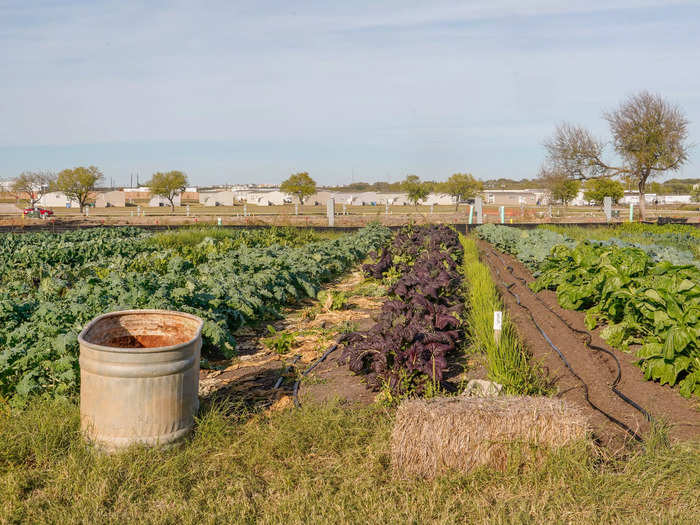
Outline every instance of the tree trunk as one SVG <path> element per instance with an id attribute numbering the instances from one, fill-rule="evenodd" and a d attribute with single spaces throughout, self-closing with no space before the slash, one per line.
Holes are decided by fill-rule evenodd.
<path id="1" fill-rule="evenodd" d="M 646 177 L 641 177 L 638 188 L 639 188 L 639 211 L 640 221 L 644 221 L 646 217 L 645 187 Z"/>

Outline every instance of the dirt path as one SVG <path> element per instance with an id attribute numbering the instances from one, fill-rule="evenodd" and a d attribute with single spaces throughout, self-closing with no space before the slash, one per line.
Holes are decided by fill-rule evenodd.
<path id="1" fill-rule="evenodd" d="M 211 368 L 200 370 L 200 396 L 206 400 L 226 399 L 259 408 L 270 407 L 274 409 L 292 406 L 293 383 L 300 377 L 301 373 L 319 358 L 343 330 L 367 330 L 375 321 L 371 318 L 381 307 L 385 297 L 369 295 L 362 291 L 363 277 L 359 271 L 354 271 L 327 288 L 335 292 L 345 292 L 348 296 L 348 304 L 345 309 L 334 311 L 325 310 L 316 300 L 307 300 L 296 308 L 287 310 L 283 319 L 270 324 L 279 332 L 294 334 L 294 345 L 288 353 L 280 355 L 265 345 L 267 335 L 266 326 L 246 327 L 235 334 L 239 356 L 233 360 L 223 360 L 210 363 Z M 367 389 L 360 378 L 354 374 L 345 366 L 338 366 L 337 360 L 340 356 L 339 350 L 332 354 L 307 377 L 302 378 L 299 389 L 299 399 L 303 402 L 311 401 L 316 402 L 335 400 L 365 404 L 373 402 L 376 394 Z"/>
<path id="2" fill-rule="evenodd" d="M 559 389 L 559 397 L 575 402 L 588 412 L 597 435 L 603 444 L 616 445 L 629 437 L 629 433 L 611 419 L 615 419 L 636 433 L 645 434 L 651 426 L 643 414 L 622 400 L 611 388 L 617 374 L 617 365 L 611 356 L 588 348 L 582 335 L 569 327 L 586 332 L 583 313 L 561 309 L 553 292 L 543 291 L 536 296 L 526 284 L 534 280 L 529 271 L 515 258 L 495 251 L 491 245 L 482 241 L 479 245 L 485 261 L 489 266 L 505 303 L 520 333 L 534 356 L 545 368 Z M 688 400 L 680 396 L 676 390 L 645 380 L 640 369 L 636 366 L 634 356 L 611 348 L 594 332 L 590 332 L 592 343 L 613 352 L 620 364 L 621 376 L 617 389 L 649 412 L 654 418 L 663 420 L 671 425 L 670 436 L 672 440 L 687 440 L 700 438 L 700 413 L 697 400 Z M 554 345 L 561 351 L 578 378 L 568 369 L 537 328 L 523 306 L 527 308 Z M 599 409 L 594 409 L 586 400 L 584 382 L 587 387 L 589 401 Z M 521 307 L 503 283 L 520 299 Z M 560 320 L 553 312 L 565 320 Z"/>

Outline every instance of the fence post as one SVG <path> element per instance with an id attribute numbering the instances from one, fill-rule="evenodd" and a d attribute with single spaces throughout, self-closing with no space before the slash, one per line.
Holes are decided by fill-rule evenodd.
<path id="1" fill-rule="evenodd" d="M 327 202 L 327 208 L 328 226 L 332 227 L 334 226 L 335 208 L 335 202 L 334 198 L 330 198 Z"/>

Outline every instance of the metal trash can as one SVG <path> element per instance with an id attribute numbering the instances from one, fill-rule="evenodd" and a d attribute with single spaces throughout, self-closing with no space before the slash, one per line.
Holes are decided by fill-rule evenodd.
<path id="1" fill-rule="evenodd" d="M 87 439 L 106 451 L 114 451 L 136 443 L 148 445 L 159 445 L 172 443 L 186 436 L 192 429 L 194 418 L 199 406 L 198 393 L 202 321 L 199 317 L 185 313 L 161 310 L 129 310 L 113 312 L 98 317 L 85 326 L 79 336 L 81 380 L 80 395 L 81 429 Z"/>

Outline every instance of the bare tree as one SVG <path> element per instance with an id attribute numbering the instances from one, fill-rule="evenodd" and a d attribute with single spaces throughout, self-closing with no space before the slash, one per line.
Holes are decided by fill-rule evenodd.
<path id="1" fill-rule="evenodd" d="M 552 138 L 545 142 L 549 163 L 555 171 L 563 173 L 571 179 L 586 179 L 608 177 L 619 175 L 633 182 L 638 187 L 640 200 L 639 206 L 641 219 L 645 218 L 645 196 L 646 184 L 655 176 L 667 171 L 676 171 L 687 161 L 689 146 L 686 142 L 688 121 L 678 107 L 673 105 L 658 95 L 642 92 L 627 99 L 614 111 L 605 113 L 604 117 L 609 124 L 613 138 L 613 145 L 622 162 L 617 165 L 603 159 L 605 143 L 597 139 L 585 128 L 564 123 L 557 127 Z"/>
<path id="2" fill-rule="evenodd" d="M 29 207 L 34 208 L 41 199 L 50 189 L 56 178 L 54 174 L 50 172 L 31 172 L 25 171 L 18 176 L 14 181 L 11 187 L 12 191 L 18 199 L 28 201 Z"/>
<path id="3" fill-rule="evenodd" d="M 595 178 L 608 175 L 608 171 L 613 169 L 602 161 L 605 143 L 595 138 L 586 128 L 566 123 L 558 125 L 552 138 L 545 141 L 545 147 L 548 153 L 548 162 L 551 167 L 548 171 L 574 179 L 582 179 Z"/>
<path id="4" fill-rule="evenodd" d="M 638 186 L 640 198 L 639 208 L 641 219 L 645 217 L 645 193 L 646 183 L 655 176 L 667 171 L 676 171 L 687 161 L 690 146 L 686 143 L 688 122 L 679 107 L 671 104 L 658 95 L 643 92 L 630 98 L 617 109 L 604 115 L 611 128 L 615 150 L 621 157 L 628 172 L 632 174 Z"/>

